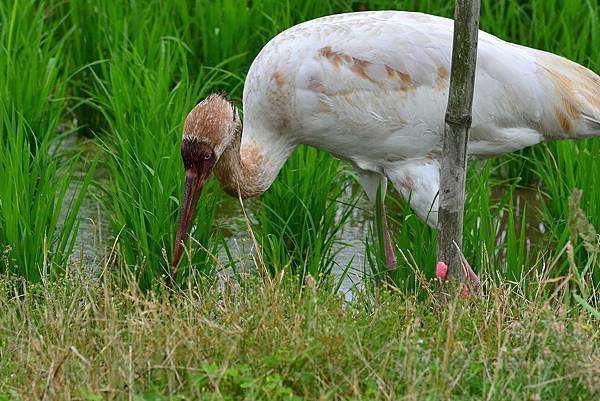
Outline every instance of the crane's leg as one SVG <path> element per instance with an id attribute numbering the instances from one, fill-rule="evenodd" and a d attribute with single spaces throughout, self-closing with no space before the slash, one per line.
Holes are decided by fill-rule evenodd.
<path id="1" fill-rule="evenodd" d="M 397 266 L 397 262 L 393 246 L 390 235 L 384 201 L 387 188 L 387 178 L 375 173 L 363 170 L 357 170 L 361 185 L 367 194 L 372 206 L 376 206 L 377 191 L 380 181 L 381 183 L 381 199 L 382 227 L 384 247 L 386 261 L 386 265 L 391 271 L 395 270 Z M 375 231 L 377 230 L 377 220 L 375 219 L 374 223 Z"/>
<path id="2" fill-rule="evenodd" d="M 426 159 L 399 163 L 396 167 L 385 171 L 395 187 L 409 203 L 416 214 L 434 228 L 437 228 L 438 220 L 438 197 L 440 178 L 439 170 L 440 166 L 438 160 Z M 479 292 L 481 287 L 480 280 L 463 255 L 462 260 L 462 266 L 465 270 L 465 276 L 475 289 L 475 292 Z M 445 279 L 447 272 L 447 265 L 445 271 L 442 267 L 437 274 L 439 279 Z M 440 262 L 445 265 L 444 261 L 439 261 L 438 266 Z"/>

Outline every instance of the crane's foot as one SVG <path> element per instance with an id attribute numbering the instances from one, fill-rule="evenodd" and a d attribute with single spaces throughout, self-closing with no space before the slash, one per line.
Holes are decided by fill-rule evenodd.
<path id="1" fill-rule="evenodd" d="M 472 296 L 482 296 L 482 290 L 481 281 L 477 275 L 472 269 L 470 265 L 461 253 L 460 254 L 461 263 L 467 281 L 461 289 L 460 295 L 464 300 Z M 446 263 L 440 260 L 436 265 L 436 277 L 442 281 L 446 280 L 448 272 L 448 267 Z"/>

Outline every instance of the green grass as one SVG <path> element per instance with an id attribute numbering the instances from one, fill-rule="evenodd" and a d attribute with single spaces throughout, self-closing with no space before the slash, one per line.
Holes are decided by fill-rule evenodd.
<path id="1" fill-rule="evenodd" d="M 57 41 L 53 41 L 53 35 L 61 24 L 50 20 L 30 2 L 15 2 L 9 7 L 1 7 L 0 12 L 0 93 L 0 203 L 0 246 L 4 256 L 0 271 L 22 276 L 32 281 L 40 281 L 44 275 L 55 275 L 65 270 L 69 256 L 72 252 L 79 224 L 77 214 L 94 172 L 95 163 L 75 190 L 78 181 L 75 172 L 76 158 L 61 157 L 61 141 L 73 132 L 58 135 L 57 130 L 66 110 L 66 95 L 68 88 L 68 76 L 63 63 L 64 47 L 68 35 Z M 61 210 L 66 217 L 61 219 Z"/>
<path id="2" fill-rule="evenodd" d="M 302 146 L 288 161 L 286 167 L 276 180 L 270 190 L 263 195 L 258 220 L 259 224 L 256 234 L 259 238 L 265 266 L 272 275 L 289 268 L 292 272 L 303 277 L 309 274 L 315 278 L 326 279 L 335 265 L 336 252 L 334 248 L 336 237 L 349 217 L 355 200 L 341 198 L 346 194 L 346 185 L 343 181 L 342 163 L 317 150 Z"/>
<path id="3" fill-rule="evenodd" d="M 447 400 L 485 399 L 490 400 L 594 400 L 600 395 L 599 322 L 581 308 L 565 308 L 563 300 L 568 291 L 564 288 L 552 299 L 539 296 L 549 284 L 540 281 L 526 292 L 506 284 L 486 283 L 487 293 L 480 302 L 451 302 L 449 307 L 436 310 L 432 296 L 420 299 L 404 293 L 384 291 L 374 298 L 359 296 L 348 304 L 339 296 L 310 285 L 298 292 L 298 281 L 289 278 L 271 284 L 252 278 L 243 289 L 229 281 L 222 291 L 218 286 L 184 290 L 173 294 L 143 293 L 133 280 L 125 291 L 107 277 L 99 282 L 69 278 L 60 283 L 29 284 L 0 280 L 0 399 L 159 400 Z"/>

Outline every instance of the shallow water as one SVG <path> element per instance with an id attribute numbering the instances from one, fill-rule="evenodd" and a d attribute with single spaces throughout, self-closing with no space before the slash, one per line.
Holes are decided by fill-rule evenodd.
<path id="1" fill-rule="evenodd" d="M 546 230 L 543 219 L 543 214 L 541 210 L 542 204 L 542 196 L 539 190 L 528 188 L 517 188 L 513 190 L 513 195 L 512 199 L 515 211 L 514 219 L 519 231 L 523 214 L 525 218 L 525 234 L 526 232 L 525 244 L 527 253 L 531 253 L 542 238 Z M 506 251 L 502 245 L 506 242 L 508 234 L 508 214 L 502 209 L 499 216 L 501 220 L 500 228 L 497 234 L 496 243 L 498 247 L 503 249 L 501 257 L 501 261 L 506 259 Z M 491 197 L 492 201 L 499 201 L 506 191 L 501 188 L 496 188 L 492 193 Z"/>
<path id="2" fill-rule="evenodd" d="M 363 197 L 352 211 L 350 217 L 340 232 L 333 250 L 336 254 L 336 265 L 333 270 L 335 284 L 343 277 L 340 287 L 341 291 L 349 296 L 352 288 L 360 283 L 364 273 L 365 263 L 364 256 L 365 238 L 370 223 L 371 215 L 368 202 Z M 215 223 L 226 237 L 227 244 L 232 253 L 233 258 L 238 261 L 240 271 L 250 271 L 254 269 L 253 252 L 253 244 L 243 210 L 238 200 L 225 195 L 220 201 L 216 217 Z M 254 201 L 244 202 L 244 208 L 250 220 L 253 220 Z M 221 250 L 217 257 L 223 266 L 227 264 L 228 260 L 225 251 Z M 350 201 L 350 194 L 347 200 L 343 198 L 339 201 Z M 344 273 L 350 263 L 350 268 Z"/>

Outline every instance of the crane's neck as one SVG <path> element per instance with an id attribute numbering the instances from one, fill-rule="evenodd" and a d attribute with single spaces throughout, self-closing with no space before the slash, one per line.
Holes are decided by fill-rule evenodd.
<path id="1" fill-rule="evenodd" d="M 245 128 L 244 133 L 244 139 L 249 138 L 248 140 L 242 141 L 241 129 L 238 129 L 230 145 L 224 150 L 215 167 L 215 174 L 225 192 L 232 196 L 246 198 L 260 195 L 268 189 L 274 180 L 295 147 L 285 140 L 278 134 L 271 134 L 266 130 L 261 130 L 260 134 L 250 133 Z"/>

